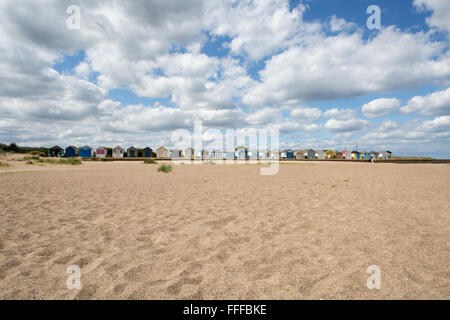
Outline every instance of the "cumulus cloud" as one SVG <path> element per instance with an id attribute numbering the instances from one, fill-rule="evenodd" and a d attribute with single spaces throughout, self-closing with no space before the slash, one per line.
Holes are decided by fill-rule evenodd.
<path id="1" fill-rule="evenodd" d="M 352 34 L 340 33 L 336 36 L 331 37 L 321 34 L 310 38 L 301 46 L 293 46 L 279 54 L 273 56 L 266 63 L 265 69 L 260 72 L 261 81 L 244 96 L 243 101 L 250 105 L 265 105 L 274 104 L 290 101 L 304 101 L 327 100 L 352 97 L 375 92 L 386 91 L 409 88 L 413 88 L 422 84 L 433 82 L 446 81 L 450 75 L 450 53 L 445 51 L 443 43 L 432 42 L 429 35 L 422 33 L 413 34 L 402 32 L 393 27 L 389 27 L 380 31 L 377 36 L 365 41 L 362 34 L 357 32 Z"/>
<path id="2" fill-rule="evenodd" d="M 426 96 L 416 96 L 409 100 L 407 104 L 400 109 L 400 113 L 409 114 L 416 112 L 425 115 L 450 115 L 450 88 L 447 88 L 446 90 L 435 92 Z"/>
<path id="3" fill-rule="evenodd" d="M 450 31 L 450 2 L 446 0 L 414 0 L 413 4 L 420 12 L 427 11 L 432 11 L 431 16 L 426 19 L 427 23 L 432 27 L 435 27 L 444 30 Z"/>
<path id="4" fill-rule="evenodd" d="M 350 132 L 357 131 L 361 130 L 366 127 L 368 123 L 366 120 L 359 119 L 353 118 L 355 119 L 343 120 L 331 119 L 326 122 L 324 126 L 327 130 L 334 132 Z"/>
<path id="5" fill-rule="evenodd" d="M 368 118 L 375 118 L 389 114 L 396 110 L 401 104 L 401 100 L 394 98 L 389 99 L 385 98 L 380 98 L 382 99 L 377 99 L 363 105 L 361 109 L 364 115 Z"/>
<path id="6" fill-rule="evenodd" d="M 348 120 L 356 117 L 356 111 L 352 109 L 345 109 L 333 108 L 328 110 L 324 113 L 324 117 L 339 120 Z"/>

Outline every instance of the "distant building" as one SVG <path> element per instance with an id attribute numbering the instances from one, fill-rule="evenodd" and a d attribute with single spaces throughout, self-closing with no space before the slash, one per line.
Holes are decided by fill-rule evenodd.
<path id="1" fill-rule="evenodd" d="M 175 148 L 171 150 L 170 155 L 171 159 L 178 159 L 182 158 L 182 151 L 177 148 Z"/>
<path id="2" fill-rule="evenodd" d="M 283 150 L 281 154 L 281 158 L 286 159 L 294 159 L 294 154 L 295 152 L 291 149 L 285 149 L 287 150 Z"/>
<path id="3" fill-rule="evenodd" d="M 305 158 L 308 159 L 317 159 L 316 152 L 316 151 L 312 149 L 309 149 L 305 150 Z"/>
<path id="4" fill-rule="evenodd" d="M 378 154 L 378 159 L 383 160 L 383 159 L 386 160 L 390 158 L 391 158 L 392 154 L 392 152 L 388 151 L 379 151 L 377 152 Z"/>
<path id="5" fill-rule="evenodd" d="M 55 146 L 49 149 L 49 156 L 52 157 L 62 157 L 64 154 L 64 149 L 58 146 Z"/>
<path id="6" fill-rule="evenodd" d="M 362 158 L 362 156 L 360 152 L 356 151 L 352 151 L 351 154 L 351 158 L 354 160 L 361 160 Z"/>
<path id="7" fill-rule="evenodd" d="M 153 150 L 149 147 L 147 147 L 143 149 L 143 154 L 144 158 L 151 158 L 153 155 Z"/>
<path id="8" fill-rule="evenodd" d="M 325 159 L 329 160 L 334 159 L 336 159 L 336 153 L 332 150 L 329 150 L 325 151 Z"/>
<path id="9" fill-rule="evenodd" d="M 125 150 L 121 147 L 120 146 L 116 146 L 112 151 L 112 154 L 113 158 L 123 158 Z"/>
<path id="10" fill-rule="evenodd" d="M 89 146 L 84 146 L 79 148 L 79 154 L 81 158 L 91 158 L 93 155 L 93 149 Z"/>
<path id="11" fill-rule="evenodd" d="M 295 159 L 299 160 L 304 159 L 305 159 L 305 151 L 303 150 L 298 150 L 296 151 L 295 151 L 294 155 Z"/>
<path id="12" fill-rule="evenodd" d="M 78 148 L 74 146 L 70 146 L 65 149 L 65 157 L 67 158 L 78 157 Z"/>
<path id="13" fill-rule="evenodd" d="M 263 149 L 259 151 L 259 155 L 258 157 L 259 159 L 264 160 L 270 159 L 271 153 L 272 152 L 268 149 Z"/>
<path id="14" fill-rule="evenodd" d="M 169 158 L 169 153 L 168 148 L 167 150 L 164 146 L 160 146 L 157 150 L 157 158 Z"/>
<path id="15" fill-rule="evenodd" d="M 325 158 L 325 152 L 322 150 L 317 150 L 315 155 L 317 159 L 322 160 L 326 159 Z"/>
<path id="16" fill-rule="evenodd" d="M 133 146 L 132 146 L 127 149 L 127 157 L 132 158 L 136 158 L 138 155 L 138 150 Z"/>
<path id="17" fill-rule="evenodd" d="M 213 151 L 213 156 L 211 157 L 217 160 L 223 160 L 223 154 L 221 150 L 217 149 Z"/>
<path id="18" fill-rule="evenodd" d="M 107 150 L 106 147 L 100 147 L 96 149 L 96 157 L 99 158 L 106 158 L 107 154 Z"/>
<path id="19" fill-rule="evenodd" d="M 342 155 L 343 159 L 347 160 L 351 160 L 352 158 L 352 154 L 351 152 L 347 150 L 343 150 L 342 153 Z"/>
<path id="20" fill-rule="evenodd" d="M 194 149 L 191 147 L 189 147 L 185 149 L 183 153 L 183 158 L 189 160 L 193 160 L 194 158 Z"/>

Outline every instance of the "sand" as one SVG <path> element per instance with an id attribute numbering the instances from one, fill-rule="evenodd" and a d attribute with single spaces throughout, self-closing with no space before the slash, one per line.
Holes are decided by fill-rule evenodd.
<path id="1" fill-rule="evenodd" d="M 446 164 L 382 164 L 329 162 L 282 164 L 276 176 L 260 176 L 258 165 L 177 165 L 171 173 L 157 173 L 157 165 L 145 165 L 141 162 L 87 162 L 78 166 L 47 165 L 40 167 L 11 162 L 13 166 L 0 169 L 0 299 L 450 299 L 450 166 Z M 67 268 L 77 264 L 81 270 L 82 290 L 67 289 Z M 366 285 L 368 276 L 366 268 L 377 264 L 381 270 L 381 290 L 369 290 Z"/>

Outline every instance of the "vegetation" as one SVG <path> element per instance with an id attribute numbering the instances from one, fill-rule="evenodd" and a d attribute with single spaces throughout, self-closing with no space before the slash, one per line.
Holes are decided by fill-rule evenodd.
<path id="1" fill-rule="evenodd" d="M 49 159 L 51 158 L 40 161 L 41 162 L 52 164 L 67 165 L 78 165 L 82 164 L 82 162 L 81 160 L 76 158 L 58 159 Z"/>
<path id="2" fill-rule="evenodd" d="M 32 153 L 35 155 L 43 156 L 43 157 L 47 156 L 48 152 L 48 148 L 36 147 L 19 147 L 16 143 L 12 143 L 9 145 L 0 143 L 0 153 L 8 152 L 21 153 Z"/>
<path id="3" fill-rule="evenodd" d="M 157 164 L 157 162 L 153 159 L 145 159 L 144 162 L 144 164 Z"/>
<path id="4" fill-rule="evenodd" d="M 7 163 L 5 162 L 1 162 L 0 160 L 0 167 L 8 167 L 11 166 Z"/>
<path id="5" fill-rule="evenodd" d="M 29 160 L 25 163 L 28 165 L 33 165 L 34 164 L 33 161 Z"/>
<path id="6" fill-rule="evenodd" d="M 168 173 L 172 171 L 172 166 L 170 165 L 165 164 L 161 165 L 158 169 L 158 172 L 163 172 Z"/>

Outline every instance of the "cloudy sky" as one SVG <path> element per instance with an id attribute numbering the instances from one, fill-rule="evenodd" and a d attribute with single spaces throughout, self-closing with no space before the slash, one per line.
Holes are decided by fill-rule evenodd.
<path id="1" fill-rule="evenodd" d="M 0 7 L 0 142 L 31 146 L 104 145 L 171 146 L 171 132 L 179 127 L 192 131 L 194 120 L 202 120 L 205 128 L 228 129 L 244 132 L 250 128 L 280 128 L 281 147 L 351 149 L 357 144 L 360 150 L 387 149 L 398 155 L 420 155 L 450 158 L 450 0 L 305 0 L 301 1 L 165 0 L 96 1 L 64 0 L 1 0 Z M 378 5 L 381 9 L 381 29 L 369 30 L 366 25 L 368 5 Z M 74 22 L 67 10 L 70 5 L 80 6 L 80 29 L 67 28 L 67 22 Z"/>

